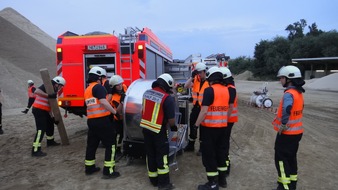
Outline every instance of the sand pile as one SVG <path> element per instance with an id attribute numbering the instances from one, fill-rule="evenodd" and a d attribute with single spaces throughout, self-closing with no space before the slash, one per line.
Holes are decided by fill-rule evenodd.
<path id="1" fill-rule="evenodd" d="M 338 77 L 338 73 L 334 73 L 321 78 L 315 79 L 307 80 L 305 85 L 304 87 L 309 89 L 320 90 L 338 91 L 338 83 L 337 85 Z"/>
<path id="2" fill-rule="evenodd" d="M 246 71 L 244 72 L 239 74 L 235 76 L 234 75 L 235 80 L 247 80 L 251 78 L 253 78 L 253 76 L 252 72 L 248 71 Z"/>
<path id="3" fill-rule="evenodd" d="M 0 49 L 0 87 L 5 100 L 3 104 L 3 109 L 24 108 L 27 104 L 27 80 L 34 80 L 36 86 L 40 86 L 42 84 L 39 71 L 42 68 L 48 68 L 51 77 L 56 76 L 55 56 L 55 51 L 51 50 L 48 44 L 49 39 L 53 39 L 49 36 L 44 36 L 44 32 L 34 25 L 21 15 L 11 8 L 6 8 L 0 12 L 0 42 L 1 40 Z M 54 39 L 54 47 L 56 42 Z"/>

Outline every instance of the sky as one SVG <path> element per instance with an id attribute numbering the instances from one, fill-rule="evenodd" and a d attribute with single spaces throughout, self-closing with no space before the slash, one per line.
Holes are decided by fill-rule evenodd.
<path id="1" fill-rule="evenodd" d="M 64 32 L 69 31 L 79 34 L 84 34 L 95 31 L 99 31 L 116 34 L 123 33 L 126 27 L 136 27 L 140 29 L 148 26 L 172 51 L 174 59 L 184 59 L 193 54 L 200 54 L 204 57 L 218 53 L 224 53 L 232 58 L 236 58 L 240 56 L 253 57 L 255 45 L 262 40 L 272 40 L 278 36 L 287 37 L 288 33 L 284 30 L 288 25 L 306 19 L 308 26 L 316 22 L 319 29 L 325 31 L 338 30 L 338 0 L 254 0 L 179 0 L 63 0 L 0 0 L 0 10 L 10 6 L 41 29 L 55 39 Z M 308 32 L 307 26 L 304 32 Z"/>

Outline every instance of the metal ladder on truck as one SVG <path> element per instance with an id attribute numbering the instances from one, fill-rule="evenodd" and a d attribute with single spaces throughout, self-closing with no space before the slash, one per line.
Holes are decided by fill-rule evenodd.
<path id="1" fill-rule="evenodd" d="M 119 72 L 124 80 L 128 80 L 128 81 L 132 82 L 132 65 L 133 61 L 132 56 L 135 50 L 134 45 L 137 39 L 137 32 L 142 30 L 137 28 L 135 29 L 131 27 L 127 27 L 124 34 L 119 34 L 120 46 L 120 63 L 121 63 Z M 127 76 L 122 74 L 127 73 L 128 73 Z"/>

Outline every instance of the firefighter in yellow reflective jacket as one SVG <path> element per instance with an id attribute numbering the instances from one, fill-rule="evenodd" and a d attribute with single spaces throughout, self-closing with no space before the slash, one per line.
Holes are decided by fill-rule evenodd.
<path id="1" fill-rule="evenodd" d="M 198 186 L 198 190 L 218 190 L 220 186 L 225 188 L 227 187 L 226 176 L 226 171 L 227 167 L 226 162 L 226 152 L 227 142 L 226 137 L 229 102 L 229 93 L 227 87 L 222 84 L 223 76 L 221 70 L 217 67 L 213 67 L 208 70 L 206 74 L 210 87 L 206 88 L 204 92 L 201 110 L 195 124 L 196 129 L 200 125 L 200 135 L 202 155 L 202 161 L 207 173 L 208 183 Z"/>
<path id="2" fill-rule="evenodd" d="M 169 190 L 175 188 L 170 182 L 168 160 L 169 149 L 168 134 L 168 124 L 172 130 L 177 130 L 175 123 L 175 103 L 174 98 L 170 96 L 171 90 L 174 85 L 173 77 L 166 73 L 159 76 L 156 81 L 152 85 L 152 89 L 148 90 L 143 94 L 142 113 L 142 117 L 140 125 L 143 129 L 144 141 L 145 144 L 149 178 L 152 185 L 157 186 L 159 190 Z"/>
<path id="3" fill-rule="evenodd" d="M 86 89 L 84 95 L 87 108 L 87 124 L 88 126 L 87 143 L 85 161 L 85 172 L 88 176 L 100 170 L 100 168 L 96 166 L 95 159 L 96 151 L 101 140 L 105 148 L 105 153 L 103 175 L 104 180 L 105 179 L 120 177 L 120 173 L 115 170 L 115 149 L 116 141 L 115 137 L 116 133 L 112 122 L 110 119 L 111 114 L 116 114 L 116 110 L 110 105 L 106 98 L 107 94 L 106 90 L 102 85 L 102 76 L 105 71 L 99 67 L 94 67 L 89 70 L 88 79 L 89 85 Z"/>
<path id="4" fill-rule="evenodd" d="M 301 140 L 303 132 L 303 126 L 302 122 L 304 102 L 303 95 L 305 91 L 302 86 L 306 83 L 302 78 L 300 70 L 294 66 L 284 66 L 279 71 L 277 77 L 279 77 L 282 85 L 285 89 L 283 97 L 280 102 L 276 117 L 272 123 L 276 131 L 278 131 L 275 142 L 275 163 L 278 174 L 278 185 L 277 190 L 283 190 L 287 189 L 294 190 L 296 189 L 298 168 L 297 163 L 297 154 L 300 140 Z"/>

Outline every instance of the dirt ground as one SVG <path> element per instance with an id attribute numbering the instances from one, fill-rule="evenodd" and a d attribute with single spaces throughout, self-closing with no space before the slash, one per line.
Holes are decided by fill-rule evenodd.
<path id="1" fill-rule="evenodd" d="M 42 158 L 33 158 L 30 153 L 35 130 L 35 125 L 31 111 L 26 115 L 20 113 L 21 109 L 8 109 L 3 111 L 3 128 L 6 133 L 0 136 L 0 189 L 51 189 L 55 190 L 74 189 L 157 189 L 150 185 L 147 176 L 147 169 L 143 160 L 135 160 L 128 166 L 125 157 L 117 163 L 117 170 L 121 173 L 121 177 L 113 180 L 104 180 L 101 173 L 90 176 L 84 175 L 84 161 L 87 129 L 86 124 L 86 119 L 71 115 L 64 119 L 70 145 L 47 148 L 45 139 L 42 143 L 42 148 L 48 155 Z M 232 164 L 230 176 L 227 178 L 229 190 L 264 189 L 271 189 L 275 187 L 277 176 L 274 164 L 274 142 L 276 133 L 273 129 L 271 123 L 275 114 L 270 110 L 266 110 L 252 107 L 247 104 L 253 91 L 258 89 L 262 86 L 262 82 L 244 81 L 236 81 L 237 90 L 239 95 L 239 121 L 233 128 L 231 144 L 231 158 Z M 305 132 L 301 141 L 298 154 L 299 176 L 298 189 L 304 190 L 319 189 L 335 189 L 338 185 L 338 168 L 337 164 L 338 156 L 338 116 L 338 92 L 330 91 L 307 90 L 305 94 L 304 124 Z M 170 168 L 171 181 L 175 184 L 176 189 L 196 189 L 198 184 L 206 183 L 206 174 L 200 157 L 191 152 L 186 152 L 178 156 L 178 164 Z M 282 95 L 283 89 L 277 82 L 271 82 L 268 87 L 271 99 L 276 107 Z M 98 149 L 97 156 L 97 165 L 103 167 L 104 149 Z M 56 141 L 61 141 L 56 127 L 55 132 Z"/>

